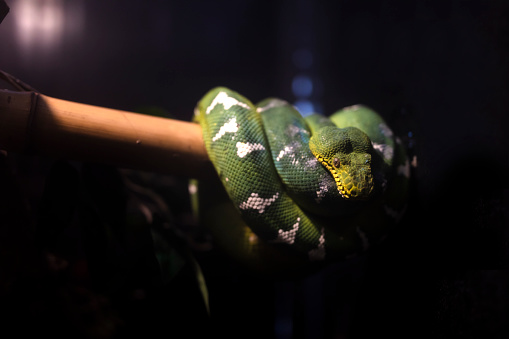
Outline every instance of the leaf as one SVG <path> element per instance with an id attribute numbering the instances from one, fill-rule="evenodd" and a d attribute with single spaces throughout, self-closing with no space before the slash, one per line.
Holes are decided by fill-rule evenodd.
<path id="1" fill-rule="evenodd" d="M 186 260 L 173 248 L 167 242 L 156 230 L 152 229 L 151 232 L 152 237 L 154 246 L 154 252 L 157 260 L 159 264 L 159 267 L 163 284 L 170 282 L 178 273 L 186 263 Z"/>
<path id="2" fill-rule="evenodd" d="M 0 23 L 2 22 L 5 17 L 8 13 L 9 12 L 9 8 L 6 3 L 2 0 L 0 0 Z"/>

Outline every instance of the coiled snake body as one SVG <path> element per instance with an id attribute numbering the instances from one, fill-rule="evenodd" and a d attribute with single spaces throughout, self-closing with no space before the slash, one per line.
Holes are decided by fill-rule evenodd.
<path id="1" fill-rule="evenodd" d="M 212 89 L 203 97 L 195 109 L 195 120 L 201 124 L 206 148 L 224 189 L 213 183 L 200 182 L 197 201 L 201 221 L 209 226 L 217 241 L 234 256 L 253 267 L 279 269 L 283 264 L 292 266 L 331 259 L 336 260 L 357 254 L 384 236 L 400 217 L 405 205 L 409 174 L 409 165 L 404 149 L 385 122 L 377 113 L 363 106 L 350 106 L 327 118 L 320 115 L 312 115 L 304 119 L 295 108 L 283 100 L 267 99 L 255 105 L 239 94 L 226 88 Z M 195 181 L 190 187 L 194 193 L 198 190 L 198 185 Z"/>

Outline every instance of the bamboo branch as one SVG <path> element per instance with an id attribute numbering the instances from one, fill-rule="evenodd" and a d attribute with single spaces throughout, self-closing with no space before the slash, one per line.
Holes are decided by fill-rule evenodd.
<path id="1" fill-rule="evenodd" d="M 200 126 L 197 124 L 77 103 L 53 98 L 34 92 L 16 92 L 0 89 L 0 148 L 9 151 L 27 153 L 72 160 L 98 162 L 110 164 L 120 167 L 152 171 L 197 178 L 208 178 L 215 174 L 209 159 L 203 141 Z"/>

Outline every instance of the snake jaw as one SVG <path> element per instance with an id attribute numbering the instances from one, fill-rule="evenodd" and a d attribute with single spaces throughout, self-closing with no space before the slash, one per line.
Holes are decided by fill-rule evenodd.
<path id="1" fill-rule="evenodd" d="M 346 198 L 346 199 L 350 198 L 350 197 L 344 187 L 339 174 L 334 167 L 329 164 L 324 158 L 319 156 L 318 159 L 329 171 L 333 176 L 337 186 L 337 188 L 342 197 Z"/>
<path id="2" fill-rule="evenodd" d="M 332 165 L 323 156 L 317 156 L 318 161 L 323 164 L 332 175 L 336 183 L 338 191 L 344 199 L 367 200 L 372 196 L 374 186 L 369 161 L 366 161 L 367 165 L 363 166 L 355 166 L 341 165 L 339 168 Z"/>
<path id="3" fill-rule="evenodd" d="M 368 166 L 348 166 L 342 173 L 342 184 L 346 191 L 348 196 L 356 200 L 367 200 L 371 197 L 374 190 L 373 177 L 371 173 L 371 168 Z"/>
<path id="4" fill-rule="evenodd" d="M 319 157 L 318 159 L 329 171 L 333 176 L 337 186 L 338 191 L 344 199 L 345 198 L 349 200 L 350 196 L 346 190 L 345 187 L 342 182 L 339 173 L 333 168 L 335 167 L 330 166 L 327 161 L 326 162 L 323 158 Z"/>

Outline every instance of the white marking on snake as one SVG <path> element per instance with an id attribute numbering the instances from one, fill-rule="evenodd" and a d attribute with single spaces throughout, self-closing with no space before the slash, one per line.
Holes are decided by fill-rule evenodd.
<path id="1" fill-rule="evenodd" d="M 250 209 L 254 209 L 258 210 L 259 214 L 264 213 L 266 207 L 270 206 L 279 196 L 278 192 L 270 198 L 266 199 L 259 197 L 258 193 L 251 193 L 251 196 L 246 200 L 248 201 L 242 202 L 239 206 L 239 208 L 243 210 Z"/>
<path id="2" fill-rule="evenodd" d="M 245 157 L 248 154 L 254 151 L 259 150 L 265 150 L 264 146 L 256 143 L 252 144 L 248 142 L 248 143 L 237 142 L 236 144 L 237 150 L 237 155 L 241 158 Z"/>
<path id="3" fill-rule="evenodd" d="M 354 105 L 344 108 L 344 110 L 351 110 L 356 111 L 360 109 L 362 107 L 359 105 Z"/>
<path id="4" fill-rule="evenodd" d="M 367 250 L 369 247 L 369 241 L 367 237 L 365 232 L 363 231 L 358 227 L 357 226 L 356 231 L 361 239 L 363 250 Z"/>
<path id="5" fill-rule="evenodd" d="M 236 118 L 232 118 L 222 126 L 220 128 L 218 132 L 212 139 L 213 142 L 219 139 L 224 135 L 227 133 L 236 133 L 238 130 L 238 125 L 236 122 Z"/>
<path id="6" fill-rule="evenodd" d="M 307 169 L 313 169 L 317 167 L 319 163 L 317 159 L 315 157 L 311 157 L 306 161 L 306 165 L 305 165 Z"/>
<path id="7" fill-rule="evenodd" d="M 323 260 L 325 257 L 325 245 L 324 230 L 322 227 L 321 234 L 321 235 L 319 239 L 319 243 L 317 248 L 309 251 L 308 254 L 310 260 L 312 261 L 319 260 Z"/>
<path id="8" fill-rule="evenodd" d="M 195 194 L 196 193 L 198 189 L 196 184 L 194 183 L 190 183 L 188 186 L 188 190 L 191 195 Z"/>
<path id="9" fill-rule="evenodd" d="M 251 233 L 249 237 L 249 242 L 252 244 L 257 243 L 259 238 L 253 233 Z"/>
<path id="10" fill-rule="evenodd" d="M 295 125 L 289 125 L 286 130 L 285 133 L 286 134 L 290 137 L 294 139 L 296 135 L 299 134 L 303 133 L 309 135 L 309 131 L 307 131 L 307 130 Z"/>
<path id="11" fill-rule="evenodd" d="M 233 106 L 235 105 L 248 109 L 252 108 L 247 104 L 242 102 L 232 97 L 228 96 L 227 92 L 223 92 L 219 92 L 212 102 L 207 108 L 206 110 L 206 114 L 208 114 L 214 109 L 216 105 L 221 104 L 223 105 L 224 109 L 228 110 L 229 109 Z"/>
<path id="12" fill-rule="evenodd" d="M 418 166 L 418 162 L 417 157 L 415 154 L 412 159 L 411 165 L 413 166 L 411 167 L 417 168 Z"/>
<path id="13" fill-rule="evenodd" d="M 315 200 L 317 203 L 320 203 L 323 197 L 325 197 L 325 196 L 328 191 L 328 186 L 326 183 L 322 182 L 320 182 L 319 185 L 319 189 L 317 192 L 316 190 L 317 198 L 316 197 Z"/>
<path id="14" fill-rule="evenodd" d="M 280 107 L 284 106 L 288 104 L 286 101 L 277 99 L 273 99 L 266 105 L 262 107 L 259 107 L 255 110 L 259 113 L 260 113 L 273 108 Z"/>
<path id="15" fill-rule="evenodd" d="M 276 239 L 273 241 L 276 243 L 286 243 L 292 245 L 295 241 L 296 234 L 299 228 L 300 220 L 300 216 L 298 219 L 297 217 L 297 222 L 291 227 L 293 228 L 287 231 L 284 231 L 281 229 L 278 230 L 278 235 Z"/>
<path id="16" fill-rule="evenodd" d="M 410 164 L 408 159 L 406 159 L 405 164 L 401 165 L 400 165 L 397 167 L 397 171 L 398 175 L 403 175 L 407 178 L 411 177 L 410 176 Z"/>
<path id="17" fill-rule="evenodd" d="M 387 159 L 392 159 L 394 153 L 394 149 L 390 145 L 384 144 L 380 144 L 373 142 L 372 141 L 373 148 L 380 152 L 386 160 Z"/>
<path id="18" fill-rule="evenodd" d="M 393 136 L 393 133 L 391 129 L 384 123 L 380 123 L 378 127 L 380 128 L 380 130 L 384 136 L 389 137 L 389 138 Z"/>
<path id="19" fill-rule="evenodd" d="M 280 161 L 282 157 L 286 155 L 291 153 L 293 150 L 293 148 L 288 146 L 287 146 L 282 150 L 280 151 L 278 156 L 276 157 L 276 161 Z"/>

